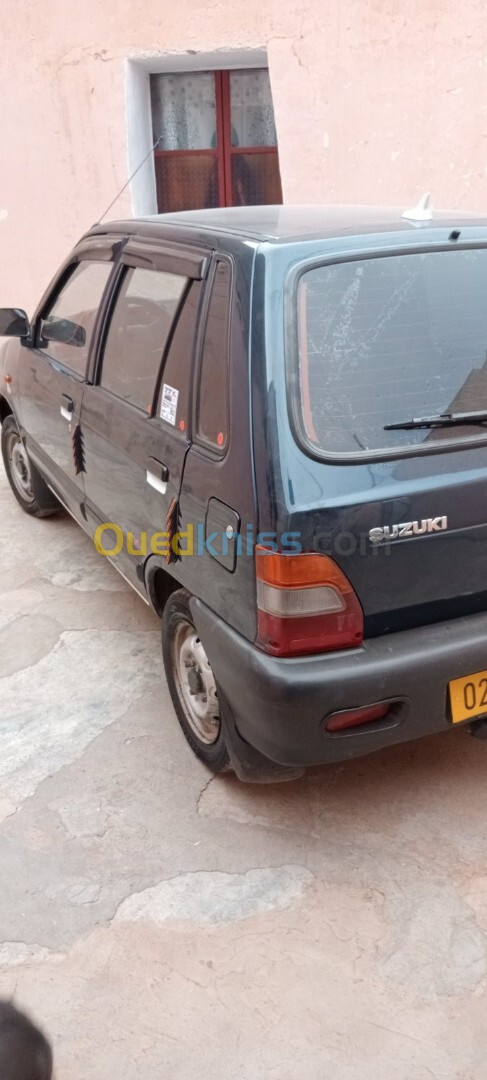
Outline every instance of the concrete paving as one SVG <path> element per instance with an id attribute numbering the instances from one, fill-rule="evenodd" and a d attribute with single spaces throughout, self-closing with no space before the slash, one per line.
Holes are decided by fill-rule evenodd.
<path id="1" fill-rule="evenodd" d="M 175 720 L 162 673 L 158 621 L 67 516 L 31 521 L 18 507 L 0 474 L 0 994 L 10 995 L 44 1024 L 54 1043 L 58 1080 L 347 1080 L 485 1080 L 487 885 L 487 746 L 460 730 L 346 765 L 312 770 L 302 780 L 282 786 L 244 787 L 231 776 L 213 779 L 190 753 Z"/>

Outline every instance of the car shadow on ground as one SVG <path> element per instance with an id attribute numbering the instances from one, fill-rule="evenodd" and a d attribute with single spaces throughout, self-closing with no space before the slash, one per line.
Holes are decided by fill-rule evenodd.
<path id="1" fill-rule="evenodd" d="M 451 843 L 455 833 L 466 846 L 482 840 L 487 809 L 487 743 L 472 737 L 468 729 L 464 728 L 409 743 L 395 746 L 359 759 L 328 766 L 310 768 L 300 780 L 270 785 L 244 784 L 231 774 L 219 777 L 208 785 L 200 800 L 200 814 L 211 816 L 226 816 L 243 823 L 252 823 L 321 838 L 325 836 L 355 842 L 364 834 L 380 833 L 383 838 L 414 835 L 416 842 L 428 849 L 434 832 L 436 839 Z"/>

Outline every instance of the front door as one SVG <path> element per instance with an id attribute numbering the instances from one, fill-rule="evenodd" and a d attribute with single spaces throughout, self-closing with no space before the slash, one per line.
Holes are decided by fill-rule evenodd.
<path id="1" fill-rule="evenodd" d="M 150 553 L 166 554 L 163 535 L 169 527 L 168 513 L 176 507 L 189 440 L 188 392 L 190 367 L 200 299 L 201 281 L 205 260 L 155 259 L 149 269 L 144 255 L 143 265 L 137 265 L 137 243 L 132 241 L 122 256 L 119 279 L 108 327 L 103 339 L 95 385 L 85 388 L 81 420 L 84 453 L 86 508 L 99 550 L 103 550 L 135 588 L 144 595 L 143 564 Z"/>
<path id="2" fill-rule="evenodd" d="M 111 262 L 83 258 L 69 266 L 35 320 L 33 346 L 24 350 L 20 367 L 20 409 L 28 452 L 61 499 L 78 518 L 83 499 L 82 447 L 79 435 L 79 422 L 86 371 L 98 310 L 113 267 Z"/>

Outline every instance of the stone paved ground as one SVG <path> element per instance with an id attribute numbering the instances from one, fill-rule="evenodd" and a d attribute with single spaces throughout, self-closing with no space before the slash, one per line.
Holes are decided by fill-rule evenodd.
<path id="1" fill-rule="evenodd" d="M 350 765 L 314 770 L 298 783 L 262 788 L 241 785 L 231 777 L 212 779 L 190 753 L 176 725 L 162 673 L 157 620 L 68 518 L 31 521 L 17 508 L 2 473 L 0 483 L 0 993 L 12 995 L 45 1024 L 55 1043 L 58 1080 L 299 1080 L 485 1080 L 487 884 L 487 747 L 461 731 L 399 748 Z"/>

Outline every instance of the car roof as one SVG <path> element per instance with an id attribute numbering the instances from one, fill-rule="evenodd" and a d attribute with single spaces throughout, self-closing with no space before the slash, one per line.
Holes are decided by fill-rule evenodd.
<path id="1" fill-rule="evenodd" d="M 147 234 L 147 226 L 154 225 L 156 234 L 161 226 L 179 227 L 183 229 L 231 235 L 262 242 L 286 242 L 325 239 L 348 235 L 358 235 L 379 232 L 397 232 L 439 227 L 480 226 L 487 227 L 487 214 L 451 210 L 433 211 L 432 219 L 424 223 L 402 218 L 405 207 L 342 205 L 265 205 L 189 211 L 140 217 L 123 222 L 111 222 L 99 227 L 95 231 L 104 231 L 115 226 L 119 232 L 122 226 L 133 234 L 138 223 L 143 223 Z"/>

